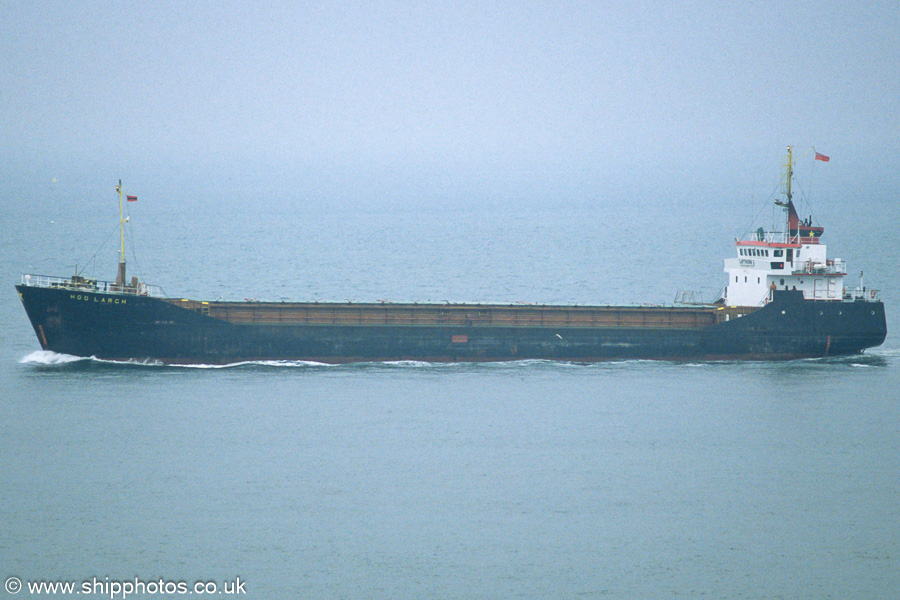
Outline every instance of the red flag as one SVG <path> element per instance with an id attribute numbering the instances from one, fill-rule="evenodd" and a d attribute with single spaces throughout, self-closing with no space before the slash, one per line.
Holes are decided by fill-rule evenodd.
<path id="1" fill-rule="evenodd" d="M 137 200 L 137 196 L 127 195 L 125 199 L 129 202 L 136 202 Z"/>
<path id="2" fill-rule="evenodd" d="M 828 162 L 830 159 L 830 157 L 819 153 L 815 151 L 815 160 L 819 160 L 824 162 Z"/>

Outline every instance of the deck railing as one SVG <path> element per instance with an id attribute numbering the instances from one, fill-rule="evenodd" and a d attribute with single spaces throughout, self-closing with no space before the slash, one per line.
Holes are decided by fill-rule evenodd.
<path id="1" fill-rule="evenodd" d="M 50 276 L 31 274 L 24 274 L 21 279 L 21 284 L 32 287 L 53 288 L 110 294 L 139 295 L 163 298 L 165 294 L 159 286 L 141 283 L 121 285 L 111 282 L 91 279 L 79 276 L 65 277 Z"/>
<path id="2" fill-rule="evenodd" d="M 842 299 L 845 301 L 855 301 L 878 302 L 881 300 L 880 294 L 880 290 L 861 288 L 857 287 L 852 289 L 848 288 L 844 288 Z"/>
<path id="3" fill-rule="evenodd" d="M 807 261 L 796 261 L 793 263 L 794 267 L 792 273 L 798 275 L 806 274 L 815 275 L 842 275 L 846 274 L 846 262 L 839 259 L 828 259 L 826 263 L 816 262 L 811 260 Z"/>

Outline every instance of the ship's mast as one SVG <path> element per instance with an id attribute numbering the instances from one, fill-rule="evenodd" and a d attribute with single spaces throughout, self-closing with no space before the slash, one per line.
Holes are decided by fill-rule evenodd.
<path id="1" fill-rule="evenodd" d="M 792 175 L 792 146 L 787 146 L 787 156 L 785 166 L 785 193 L 789 204 L 792 200 L 792 193 L 791 189 Z"/>
<path id="2" fill-rule="evenodd" d="M 122 182 L 119 180 L 116 190 L 118 194 L 120 211 L 120 239 L 121 243 L 120 248 L 120 258 L 116 280 L 116 286 L 125 286 L 126 270 L 124 234 L 124 220 L 122 194 Z"/>
<path id="3" fill-rule="evenodd" d="M 792 154 L 792 146 L 787 146 L 787 154 L 784 166 L 784 192 L 786 197 L 786 201 L 778 204 L 784 207 L 785 211 L 785 234 L 788 241 L 790 241 L 791 235 L 791 217 L 794 210 L 792 202 L 792 169 L 793 165 Z"/>

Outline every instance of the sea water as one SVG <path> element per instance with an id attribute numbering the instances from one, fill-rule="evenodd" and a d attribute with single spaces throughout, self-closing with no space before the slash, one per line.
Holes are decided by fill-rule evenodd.
<path id="1" fill-rule="evenodd" d="M 543 361 L 484 364 L 383 363 L 334 366 L 290 361 L 183 367 L 107 362 L 41 352 L 13 287 L 23 272 L 64 276 L 78 269 L 101 279 L 114 278 L 118 233 L 102 202 L 50 202 L 34 196 L 7 202 L 3 219 L 0 370 L 0 576 L 23 582 L 70 581 L 94 586 L 86 597 L 122 597 L 121 581 L 146 585 L 130 597 L 160 597 L 147 583 L 201 585 L 254 598 L 891 598 L 900 587 L 900 359 L 896 243 L 884 244 L 899 216 L 892 205 L 870 206 L 849 222 L 825 221 L 830 253 L 865 271 L 865 285 L 880 288 L 887 305 L 889 336 L 885 345 L 859 356 L 769 363 L 618 361 L 588 365 Z M 600 304 L 668 303 L 679 289 L 699 290 L 711 301 L 724 283 L 721 264 L 744 223 L 694 209 L 674 210 L 662 201 L 627 219 L 589 204 L 544 208 L 497 204 L 453 210 L 435 204 L 310 210 L 284 203 L 249 207 L 142 201 L 130 208 L 128 270 L 176 297 L 278 300 L 483 301 Z"/>

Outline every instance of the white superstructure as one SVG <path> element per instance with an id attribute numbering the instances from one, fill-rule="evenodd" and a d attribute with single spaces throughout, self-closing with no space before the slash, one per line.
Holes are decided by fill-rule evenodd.
<path id="1" fill-rule="evenodd" d="M 727 305 L 756 307 L 765 304 L 770 298 L 770 291 L 774 289 L 797 290 L 802 291 L 805 299 L 826 300 L 842 300 L 844 295 L 844 277 L 846 273 L 845 263 L 840 259 L 827 259 L 826 245 L 800 237 L 801 241 L 742 240 L 735 243 L 737 257 L 725 259 L 724 270 L 729 275 L 724 300 Z"/>
<path id="2" fill-rule="evenodd" d="M 725 305 L 759 307 L 771 300 L 771 290 L 801 290 L 805 299 L 832 301 L 862 299 L 866 292 L 862 287 L 852 290 L 844 290 L 846 266 L 842 259 L 827 259 L 826 246 L 818 241 L 825 228 L 812 225 L 811 220 L 800 220 L 793 204 L 791 190 L 792 168 L 792 149 L 788 147 L 784 181 L 786 202 L 775 202 L 786 210 L 785 232 L 765 232 L 760 227 L 750 239 L 735 241 L 736 256 L 724 260 L 724 270 L 729 275 L 723 298 Z M 816 154 L 820 160 L 828 160 L 822 155 Z M 871 290 L 870 295 L 875 298 L 875 292 Z"/>

